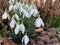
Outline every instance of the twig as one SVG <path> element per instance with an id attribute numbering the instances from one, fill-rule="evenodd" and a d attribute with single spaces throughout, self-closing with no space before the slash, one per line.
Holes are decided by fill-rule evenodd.
<path id="1" fill-rule="evenodd" d="M 4 11 L 0 9 L 1 12 L 4 13 Z"/>

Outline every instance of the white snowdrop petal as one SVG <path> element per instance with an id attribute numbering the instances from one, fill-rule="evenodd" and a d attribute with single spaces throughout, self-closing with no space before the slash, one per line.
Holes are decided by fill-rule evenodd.
<path id="1" fill-rule="evenodd" d="M 25 45 L 27 45 L 29 41 L 29 38 L 26 34 L 22 39 L 22 44 L 24 42 Z"/>
<path id="2" fill-rule="evenodd" d="M 41 18 L 37 18 L 35 22 L 35 26 L 38 27 L 39 27 L 43 26 L 44 28 L 44 23 L 42 19 Z"/>
<path id="3" fill-rule="evenodd" d="M 10 20 L 10 15 L 8 15 L 8 20 Z"/>
<path id="4" fill-rule="evenodd" d="M 22 39 L 22 44 L 24 41 L 24 36 Z"/>
<path id="5" fill-rule="evenodd" d="M 16 23 L 16 22 L 13 18 L 12 21 L 10 23 L 10 27 L 13 28 L 14 28 L 14 27 Z"/>
<path id="6" fill-rule="evenodd" d="M 18 9 L 21 4 L 18 2 L 16 2 L 16 4 L 18 7 Z"/>
<path id="7" fill-rule="evenodd" d="M 25 31 L 25 26 L 22 24 L 20 24 L 20 28 L 22 32 L 23 35 Z"/>
<path id="8" fill-rule="evenodd" d="M 16 14 L 15 13 L 15 17 L 18 21 L 19 20 L 19 16 Z"/>
<path id="9" fill-rule="evenodd" d="M 44 27 L 44 23 L 42 19 L 41 20 L 43 28 Z"/>
<path id="10" fill-rule="evenodd" d="M 31 9 L 32 10 L 28 12 L 30 13 L 28 14 L 33 15 L 34 11 L 34 9 Z"/>
<path id="11" fill-rule="evenodd" d="M 7 15 L 2 15 L 2 20 L 7 19 Z"/>
<path id="12" fill-rule="evenodd" d="M 14 31 L 16 35 L 19 33 L 20 25 L 18 25 L 16 26 Z"/>
<path id="13" fill-rule="evenodd" d="M 28 4 L 26 4 L 26 8 L 29 8 Z"/>
<path id="14" fill-rule="evenodd" d="M 23 10 L 23 13 L 26 18 L 30 18 L 29 13 L 25 10 Z"/>
<path id="15" fill-rule="evenodd" d="M 16 5 L 14 5 L 14 11 L 17 10 L 18 10 L 18 6 Z"/>
<path id="16" fill-rule="evenodd" d="M 14 0 L 9 0 L 9 4 L 14 4 Z"/>
<path id="17" fill-rule="evenodd" d="M 19 6 L 19 12 L 22 13 L 24 9 L 23 8 L 22 6 Z"/>
<path id="18" fill-rule="evenodd" d="M 44 22 L 42 22 L 42 26 L 44 27 Z"/>
<path id="19" fill-rule="evenodd" d="M 10 5 L 9 7 L 9 11 L 12 11 L 13 9 L 13 5 Z"/>
<path id="20" fill-rule="evenodd" d="M 2 20 L 7 19 L 7 16 L 5 12 L 2 16 Z"/>
<path id="21" fill-rule="evenodd" d="M 35 18 L 38 13 L 38 10 L 36 9 L 34 9 L 34 14 L 33 15 Z"/>
<path id="22" fill-rule="evenodd" d="M 14 3 L 14 0 L 11 1 Z"/>
<path id="23" fill-rule="evenodd" d="M 27 45 L 29 41 L 29 38 L 26 34 L 25 37 L 25 41 L 24 39 L 25 45 Z"/>
<path id="24" fill-rule="evenodd" d="M 2 20 L 6 19 L 10 19 L 10 15 L 6 12 L 4 12 L 4 14 L 2 16 Z"/>
<path id="25" fill-rule="evenodd" d="M 22 6 L 22 4 L 20 3 L 21 8 Z"/>
<path id="26" fill-rule="evenodd" d="M 14 11 L 19 9 L 19 7 L 20 3 L 16 2 L 16 4 L 14 6 Z"/>
<path id="27" fill-rule="evenodd" d="M 9 4 L 12 4 L 11 0 L 9 0 Z"/>
<path id="28" fill-rule="evenodd" d="M 33 7 L 32 4 L 28 9 L 29 12 Z"/>
<path id="29" fill-rule="evenodd" d="M 37 27 L 41 27 L 41 23 L 40 19 L 37 18 L 35 22 L 35 26 Z"/>

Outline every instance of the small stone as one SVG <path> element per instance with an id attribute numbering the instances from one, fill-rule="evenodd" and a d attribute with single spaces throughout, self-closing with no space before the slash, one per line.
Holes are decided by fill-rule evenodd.
<path id="1" fill-rule="evenodd" d="M 43 28 L 39 28 L 41 29 L 35 29 L 35 32 L 40 33 L 43 31 Z"/>
<path id="2" fill-rule="evenodd" d="M 52 32 L 48 32 L 48 36 L 50 37 L 54 35 L 53 34 Z"/>
<path id="3" fill-rule="evenodd" d="M 41 35 L 47 35 L 48 34 L 47 31 L 43 31 L 42 30 Z"/>
<path id="4" fill-rule="evenodd" d="M 49 37 L 47 36 L 43 36 L 45 37 L 41 37 L 39 38 L 43 41 L 48 41 L 49 39 Z"/>

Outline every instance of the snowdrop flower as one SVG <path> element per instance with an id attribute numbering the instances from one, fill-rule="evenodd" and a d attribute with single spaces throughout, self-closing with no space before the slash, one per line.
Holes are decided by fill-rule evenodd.
<path id="1" fill-rule="evenodd" d="M 32 4 L 28 9 L 29 12 L 33 7 Z"/>
<path id="2" fill-rule="evenodd" d="M 16 24 L 18 25 L 16 26 L 14 31 L 16 35 L 19 33 L 20 25 Z"/>
<path id="3" fill-rule="evenodd" d="M 18 10 L 18 8 L 16 4 L 15 4 L 13 8 L 14 8 L 14 12 L 16 10 Z"/>
<path id="4" fill-rule="evenodd" d="M 39 27 L 43 26 L 44 28 L 44 23 L 41 18 L 37 18 L 35 22 L 35 26 L 38 27 Z"/>
<path id="5" fill-rule="evenodd" d="M 16 22 L 13 18 L 12 21 L 10 23 L 10 27 L 13 28 L 14 28 L 14 27 L 16 23 Z"/>
<path id="6" fill-rule="evenodd" d="M 23 35 L 25 31 L 25 26 L 22 24 L 24 23 L 20 24 L 20 30 L 21 28 L 20 32 L 21 30 Z"/>
<path id="7" fill-rule="evenodd" d="M 9 11 L 12 11 L 13 9 L 13 5 L 10 5 L 9 7 Z"/>
<path id="8" fill-rule="evenodd" d="M 34 13 L 34 9 L 31 9 L 31 11 L 29 11 L 29 19 Z"/>
<path id="9" fill-rule="evenodd" d="M 23 6 L 26 4 L 22 3 Z"/>
<path id="10" fill-rule="evenodd" d="M 10 15 L 5 11 L 3 15 L 2 16 L 2 20 L 7 19 L 11 20 L 10 19 Z"/>
<path id="11" fill-rule="evenodd" d="M 24 9 L 23 8 L 22 6 L 19 6 L 19 12 L 22 13 Z"/>
<path id="12" fill-rule="evenodd" d="M 20 5 L 21 6 L 22 6 L 21 2 Z"/>
<path id="13" fill-rule="evenodd" d="M 9 0 L 9 4 L 14 4 L 14 0 Z"/>
<path id="14" fill-rule="evenodd" d="M 15 17 L 18 21 L 19 19 L 19 18 L 18 14 L 15 14 Z"/>
<path id="15" fill-rule="evenodd" d="M 16 5 L 14 5 L 14 11 L 17 10 L 18 10 L 18 6 Z"/>
<path id="16" fill-rule="evenodd" d="M 30 18 L 30 17 L 29 13 L 25 10 L 23 10 L 23 13 L 26 18 Z"/>
<path id="17" fill-rule="evenodd" d="M 16 2 L 16 4 L 14 6 L 14 11 L 17 10 L 18 10 L 20 3 Z"/>
<path id="18" fill-rule="evenodd" d="M 29 38 L 26 34 L 22 39 L 22 44 L 24 42 L 25 45 L 27 45 L 29 41 Z"/>
<path id="19" fill-rule="evenodd" d="M 14 31 L 16 35 L 20 32 L 18 31 L 21 31 L 23 35 L 25 31 L 25 26 L 23 24 L 19 24 L 18 26 L 18 23 Z"/>
<path id="20" fill-rule="evenodd" d="M 38 10 L 36 9 L 34 9 L 34 14 L 33 15 L 35 18 L 38 13 Z"/>
<path id="21" fill-rule="evenodd" d="M 29 8 L 28 4 L 26 4 L 26 8 Z"/>
<path id="22" fill-rule="evenodd" d="M 32 10 L 28 12 L 30 13 L 28 14 L 33 15 L 34 13 L 34 9 L 30 9 Z"/>
<path id="23" fill-rule="evenodd" d="M 14 3 L 14 0 L 11 1 Z"/>

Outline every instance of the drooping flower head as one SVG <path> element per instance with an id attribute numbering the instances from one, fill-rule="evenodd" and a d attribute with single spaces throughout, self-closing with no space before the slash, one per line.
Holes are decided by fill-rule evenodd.
<path id="1" fill-rule="evenodd" d="M 44 27 L 44 23 L 42 19 L 41 18 L 37 18 L 35 22 L 35 26 L 38 27 L 42 27 L 40 26 Z"/>
<path id="2" fill-rule="evenodd" d="M 21 31 L 23 35 L 25 31 L 25 25 L 24 27 L 23 23 L 19 24 L 17 24 L 14 31 L 16 35 L 20 32 L 18 31 Z"/>
<path id="3" fill-rule="evenodd" d="M 26 34 L 22 39 L 22 44 L 24 42 L 25 45 L 27 45 L 29 41 L 29 38 Z"/>
<path id="4" fill-rule="evenodd" d="M 7 19 L 11 20 L 10 19 L 10 15 L 5 11 L 3 15 L 2 16 L 2 20 Z"/>

